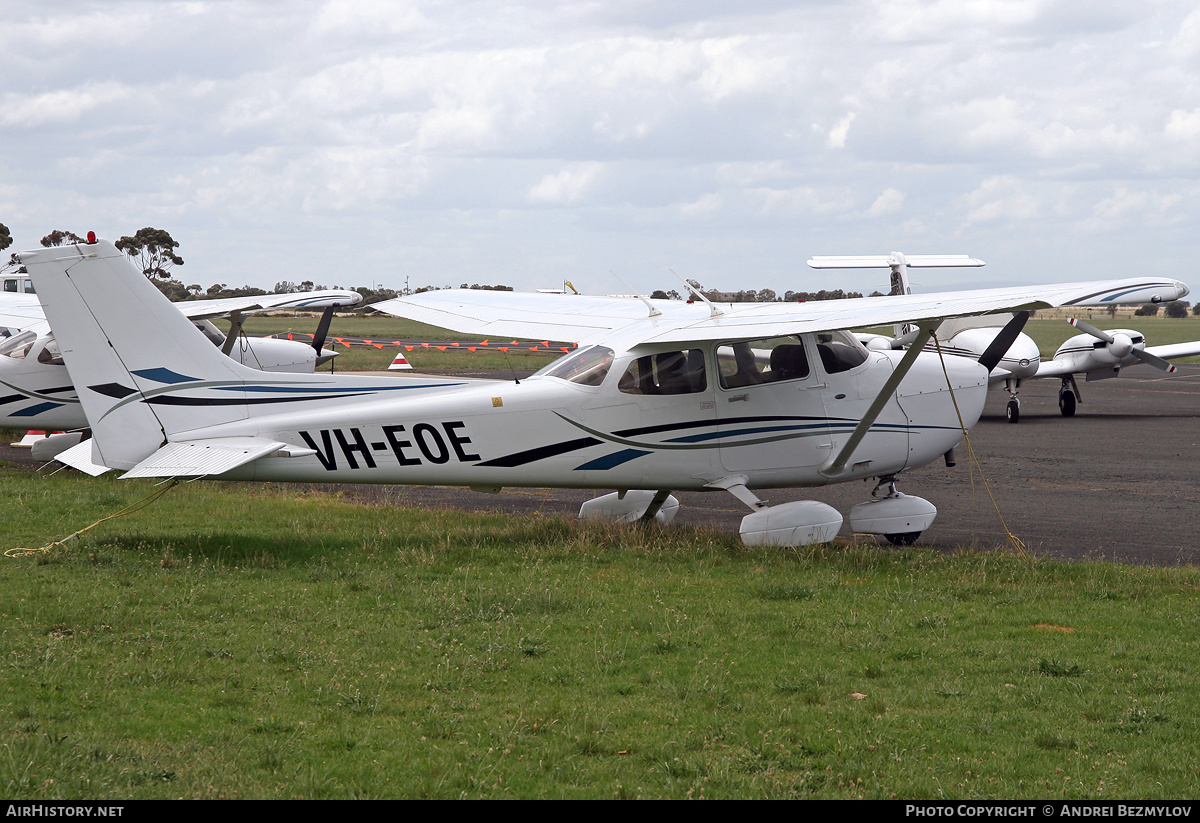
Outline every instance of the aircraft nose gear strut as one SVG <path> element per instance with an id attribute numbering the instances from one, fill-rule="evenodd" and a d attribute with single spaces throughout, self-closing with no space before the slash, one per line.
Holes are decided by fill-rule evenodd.
<path id="1" fill-rule="evenodd" d="M 903 494 L 896 489 L 897 474 L 881 475 L 871 494 L 872 500 L 856 505 L 850 510 L 850 529 L 856 534 L 879 534 L 884 536 L 894 545 L 912 545 L 922 532 L 931 526 L 936 517 L 937 511 L 935 506 L 922 498 Z"/>
<path id="2" fill-rule="evenodd" d="M 1021 381 L 1009 378 L 1005 380 L 1005 390 L 1009 392 L 1010 398 L 1006 407 L 1006 415 L 1008 422 L 1014 424 L 1018 423 L 1020 415 L 1020 403 L 1018 395 Z"/>

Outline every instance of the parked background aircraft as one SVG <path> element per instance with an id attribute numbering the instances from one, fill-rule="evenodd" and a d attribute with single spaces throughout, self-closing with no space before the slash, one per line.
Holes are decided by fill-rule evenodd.
<path id="1" fill-rule="evenodd" d="M 202 333 L 208 343 L 246 366 L 269 372 L 310 372 L 337 354 L 322 347 L 334 309 L 355 305 L 363 299 L 357 292 L 338 290 L 325 291 L 186 302 L 172 305 Z M 45 317 L 38 296 L 24 286 L 29 275 L 20 276 L 19 287 L 0 292 L 0 326 L 10 335 L 0 340 L 0 427 L 68 432 L 86 428 L 87 421 L 60 354 L 56 337 Z M 251 338 L 239 333 L 244 319 L 256 313 L 284 309 L 321 310 L 325 311 L 313 344 L 269 338 Z M 80 434 L 67 434 L 38 444 L 38 458 L 49 459 L 55 452 L 79 441 Z M 223 334 L 210 320 L 216 318 L 230 318 L 231 331 Z"/>
<path id="2" fill-rule="evenodd" d="M 991 373 L 990 384 L 1003 382 L 1010 397 L 1005 409 L 1009 423 L 1018 423 L 1020 415 L 1019 387 L 1027 379 L 1060 378 L 1059 407 L 1063 416 L 1072 417 L 1082 399 L 1074 378 L 1082 374 L 1087 381 L 1118 377 L 1122 369 L 1142 362 L 1171 373 L 1174 369 L 1167 360 L 1200 355 L 1200 341 L 1152 347 L 1146 347 L 1144 334 L 1124 328 L 1105 332 L 1077 318 L 1069 321 L 1084 332 L 1069 339 L 1058 348 L 1052 360 L 1042 361 L 1038 345 L 1025 333 L 1018 334 Z M 837 256 L 814 256 L 807 265 L 820 269 L 847 268 L 891 268 L 891 294 L 911 294 L 908 268 L 936 266 L 981 266 L 985 263 L 963 255 L 930 255 L 908 256 L 896 251 L 888 255 Z M 1013 316 L 1009 314 L 949 319 L 938 331 L 937 344 L 943 352 L 978 360 L 991 347 Z M 1087 305 L 1139 304 L 1175 301 L 1175 280 L 1148 278 L 1123 293 L 1108 292 Z M 870 346 L 903 347 L 911 343 L 911 330 L 899 325 L 891 339 L 881 335 L 858 334 Z"/>
<path id="3" fill-rule="evenodd" d="M 752 489 L 820 485 L 876 477 L 875 498 L 851 509 L 851 529 L 909 543 L 935 520 L 933 504 L 895 490 L 900 472 L 938 459 L 961 439 L 960 419 L 971 426 L 982 411 L 988 382 L 985 366 L 965 358 L 941 358 L 922 349 L 936 326 L 949 317 L 1073 304 L 1134 286 L 1128 281 L 794 304 L 743 304 L 726 308 L 666 301 L 465 291 L 435 291 L 389 302 L 388 311 L 461 331 L 579 340 L 584 346 L 523 381 L 442 381 L 428 378 L 309 374 L 264 375 L 219 355 L 110 242 L 22 253 L 60 344 L 95 436 L 58 456 L 61 461 L 94 473 L 119 468 L 128 477 L 212 476 L 221 479 L 460 485 L 487 491 L 508 485 L 617 489 L 584 505 L 581 516 L 670 520 L 675 489 L 727 491 L 751 509 L 739 528 L 745 543 L 790 545 L 831 540 L 843 524 L 840 512 L 813 500 L 769 506 Z M 909 351 L 870 351 L 845 330 L 904 322 L 916 324 L 918 332 Z M 770 350 L 765 368 L 753 352 Z"/>

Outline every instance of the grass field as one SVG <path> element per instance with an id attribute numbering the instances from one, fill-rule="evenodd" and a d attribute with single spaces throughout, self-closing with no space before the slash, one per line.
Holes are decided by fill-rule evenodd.
<path id="1" fill-rule="evenodd" d="M 418 370 L 443 370 L 466 371 L 478 369 L 538 369 L 562 355 L 561 351 L 550 353 L 514 349 L 507 353 L 492 351 L 441 351 L 416 347 L 411 351 L 391 347 L 377 348 L 360 346 L 346 347 L 331 341 L 326 346 L 340 352 L 333 365 L 336 371 L 386 370 L 398 351 L 402 351 L 411 364 Z M 423 339 L 479 342 L 472 337 L 416 322 L 378 314 L 336 317 L 330 328 L 330 336 L 390 339 Z M 269 315 L 247 319 L 244 331 L 253 334 L 272 334 L 289 331 L 312 334 L 320 319 L 316 316 Z M 228 323 L 217 323 L 224 331 Z"/>
<path id="2" fill-rule="evenodd" d="M 1200 760 L 1197 605 L 1198 570 L 1035 562 L 1001 552 L 967 551 L 954 555 L 843 544 L 798 551 L 744 549 L 734 535 L 684 529 L 617 530 L 548 517 L 517 518 L 363 505 L 300 487 L 199 482 L 176 487 L 146 511 L 101 525 L 52 552 L 0 560 L 5 695 L 0 705 L 0 786 L 7 798 L 661 797 L 666 798 L 1182 798 L 1194 795 Z M 6 469 L 0 514 L 6 547 L 43 546 L 152 492 L 147 482 L 42 475 Z"/>

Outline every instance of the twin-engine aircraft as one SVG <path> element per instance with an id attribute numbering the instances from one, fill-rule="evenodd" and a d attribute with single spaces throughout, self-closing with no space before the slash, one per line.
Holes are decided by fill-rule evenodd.
<path id="1" fill-rule="evenodd" d="M 363 297 L 354 291 L 324 290 L 312 292 L 268 295 L 176 303 L 174 308 L 200 331 L 210 344 L 241 364 L 267 372 L 310 373 L 337 354 L 322 347 L 334 309 L 357 305 Z M 0 327 L 8 335 L 0 339 L 0 427 L 68 432 L 38 442 L 39 456 L 42 460 L 79 441 L 79 435 L 69 432 L 89 425 L 63 361 L 58 344 L 27 275 L 16 275 L 2 279 L 4 290 L 0 292 Z M 250 338 L 240 333 L 245 319 L 259 312 L 286 309 L 325 310 L 313 344 L 269 338 Z M 228 334 L 222 332 L 210 321 L 215 318 L 228 318 L 232 327 Z"/>
<path id="2" fill-rule="evenodd" d="M 1019 387 L 1024 380 L 1054 378 L 1061 379 L 1058 401 L 1062 416 L 1073 417 L 1082 398 L 1076 383 L 1076 375 L 1082 375 L 1089 381 L 1118 377 L 1123 369 L 1143 362 L 1171 374 L 1176 368 L 1166 361 L 1200 355 L 1200 341 L 1148 347 L 1143 334 L 1126 328 L 1105 332 L 1075 317 L 1068 321 L 1083 332 L 1064 341 L 1050 361 L 1042 361 L 1037 343 L 1023 333 L 1018 334 L 989 377 L 992 386 L 1002 381 L 1010 399 L 1005 408 L 1008 422 L 1017 423 L 1020 417 Z M 984 262 L 962 255 L 929 255 L 907 256 L 895 251 L 889 255 L 839 256 L 812 257 L 807 265 L 820 269 L 847 268 L 891 268 L 891 295 L 912 294 L 907 269 L 934 266 L 983 266 Z M 1011 316 L 988 315 L 949 320 L 938 331 L 939 344 L 943 352 L 979 360 L 1002 332 Z M 1180 298 L 1173 295 L 1174 280 L 1133 280 L 1128 290 L 1107 290 L 1075 305 L 1104 306 L 1123 304 L 1168 302 Z M 870 347 L 901 348 L 910 345 L 914 330 L 900 324 L 894 331 L 894 337 L 861 333 L 856 336 Z"/>
<path id="3" fill-rule="evenodd" d="M 585 504 L 580 516 L 669 522 L 678 507 L 672 490 L 724 491 L 748 505 L 739 533 L 749 545 L 794 545 L 831 541 L 844 523 L 839 511 L 813 500 L 770 506 L 752 490 L 877 478 L 873 498 L 850 510 L 850 529 L 908 544 L 933 523 L 937 509 L 927 501 L 895 490 L 901 472 L 936 460 L 955 446 L 983 410 L 989 372 L 1017 332 L 1000 339 L 983 363 L 925 352 L 925 343 L 946 318 L 1077 304 L 1134 288 L 1167 289 L 1161 280 L 1129 280 L 808 303 L 716 305 L 644 299 L 439 290 L 389 302 L 385 310 L 463 332 L 577 340 L 581 348 L 521 381 L 262 373 L 225 358 L 107 241 L 23 253 L 94 435 L 58 458 L 91 474 L 118 469 L 127 477 L 212 477 L 216 479 L 455 485 L 486 491 L 506 486 L 551 486 L 616 490 Z M 913 323 L 917 332 L 908 351 L 871 351 L 846 330 L 895 323 Z M 1172 297 L 1188 294 L 1184 284 L 1172 283 Z"/>

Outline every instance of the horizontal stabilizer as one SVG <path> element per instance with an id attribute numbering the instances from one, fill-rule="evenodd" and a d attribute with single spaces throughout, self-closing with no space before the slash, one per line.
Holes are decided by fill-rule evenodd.
<path id="1" fill-rule="evenodd" d="M 236 468 L 259 458 L 273 454 L 286 447 L 286 443 L 255 437 L 229 437 L 198 441 L 169 443 L 125 473 L 121 478 L 200 476 L 218 475 Z"/>
<path id="2" fill-rule="evenodd" d="M 58 454 L 53 459 L 92 476 L 98 476 L 112 470 L 108 467 L 94 463 L 92 459 L 93 451 L 93 440 L 86 440 Z"/>
<path id="3" fill-rule="evenodd" d="M 887 268 L 894 264 L 902 262 L 910 268 L 943 267 L 979 267 L 985 265 L 984 261 L 972 258 L 967 255 L 904 255 L 901 261 L 892 255 L 857 255 L 855 256 L 814 256 L 806 262 L 809 266 L 817 269 L 848 268 Z"/>

